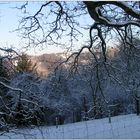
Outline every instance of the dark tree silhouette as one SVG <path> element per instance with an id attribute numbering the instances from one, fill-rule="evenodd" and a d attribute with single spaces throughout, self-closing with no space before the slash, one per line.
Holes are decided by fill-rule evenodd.
<path id="1" fill-rule="evenodd" d="M 106 53 L 106 48 L 108 44 L 108 40 L 114 37 L 118 36 L 126 43 L 130 45 L 134 45 L 130 40 L 130 33 L 131 37 L 135 35 L 139 35 L 140 19 L 140 15 L 139 2 L 133 1 L 134 2 L 112 1 L 81 1 L 79 2 L 51 1 L 44 2 L 40 6 L 40 8 L 36 10 L 36 12 L 29 15 L 26 13 L 28 10 L 27 6 L 29 3 L 24 4 L 18 9 L 24 9 L 25 17 L 21 20 L 20 24 L 19 29 L 24 37 L 29 39 L 30 44 L 38 45 L 46 43 L 52 44 L 56 44 L 61 46 L 65 45 L 62 40 L 68 36 L 69 38 L 70 47 L 72 47 L 75 40 L 77 40 L 79 35 L 85 36 L 81 31 L 82 29 L 89 30 L 89 35 L 88 44 L 83 46 L 79 51 L 72 54 L 67 60 L 68 61 L 71 56 L 75 57 L 74 65 L 78 63 L 78 57 L 82 51 L 86 48 L 93 54 L 95 52 L 91 49 L 97 45 L 101 47 L 103 56 L 105 61 L 107 60 Z M 84 20 L 90 20 L 91 17 L 91 22 L 89 21 L 89 25 L 83 27 L 80 18 L 83 18 Z"/>

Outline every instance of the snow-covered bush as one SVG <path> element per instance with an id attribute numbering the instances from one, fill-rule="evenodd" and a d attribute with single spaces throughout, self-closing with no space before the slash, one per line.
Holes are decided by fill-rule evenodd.
<path id="1" fill-rule="evenodd" d="M 45 121 L 45 117 L 43 111 L 43 104 L 41 103 L 43 96 L 40 92 L 39 89 L 39 78 L 30 73 L 19 73 L 13 77 L 10 84 L 11 87 L 21 89 L 18 91 L 10 90 L 7 92 L 7 96 L 10 97 L 9 101 L 7 106 L 11 109 L 11 113 L 12 119 L 8 121 L 11 121 L 9 122 L 17 125 L 17 126 L 24 125 L 37 124 L 35 125 L 40 124 Z"/>
<path id="2" fill-rule="evenodd" d="M 45 97 L 43 103 L 44 101 L 45 106 L 46 106 L 51 109 L 55 111 L 50 115 L 49 120 L 50 124 L 55 123 L 55 117 L 58 116 L 58 115 L 63 117 L 64 119 L 64 123 L 72 122 L 72 114 L 74 110 L 77 105 L 76 101 L 74 97 L 72 97 L 70 90 L 68 86 L 68 79 L 66 77 L 67 71 L 63 70 L 60 70 L 50 73 L 47 79 L 42 80 L 41 87 L 41 93 L 42 91 Z"/>

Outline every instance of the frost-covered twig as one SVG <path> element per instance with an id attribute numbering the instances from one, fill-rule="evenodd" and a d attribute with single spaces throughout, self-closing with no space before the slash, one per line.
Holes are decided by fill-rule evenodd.
<path id="1" fill-rule="evenodd" d="M 21 89 L 12 87 L 1 81 L 0 80 L 0 84 L 12 90 L 17 91 L 23 92 L 23 90 Z"/>

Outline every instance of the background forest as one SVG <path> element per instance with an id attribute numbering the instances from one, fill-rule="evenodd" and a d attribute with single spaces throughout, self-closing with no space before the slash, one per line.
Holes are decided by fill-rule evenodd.
<path id="1" fill-rule="evenodd" d="M 35 125 L 51 125 L 76 122 L 86 120 L 95 119 L 125 114 L 136 113 L 137 99 L 139 95 L 140 77 L 139 54 L 139 48 L 133 48 L 126 47 L 124 52 L 122 45 L 120 42 L 120 49 L 110 48 L 107 52 L 108 61 L 105 66 L 100 49 L 96 49 L 96 56 L 98 60 L 98 64 L 88 52 L 81 53 L 79 57 L 79 64 L 76 68 L 71 65 L 73 58 L 68 63 L 64 63 L 60 66 L 60 62 L 63 62 L 62 54 L 42 55 L 35 58 L 34 56 L 29 56 L 23 53 L 19 56 L 9 60 L 1 56 L 0 72 L 1 82 L 1 88 L 0 93 L 1 97 L 0 118 L 1 130 L 6 129 L 10 126 L 18 126 L 16 127 Z M 42 61 L 48 70 L 46 71 L 47 75 L 39 73 L 37 64 Z M 136 46 L 138 46 L 140 40 L 135 39 Z M 3 84 L 7 82 L 7 87 Z"/>
<path id="2" fill-rule="evenodd" d="M 19 43 L 19 45 L 0 46 L 0 131 L 7 130 L 11 128 L 47 125 L 45 126 L 70 123 L 82 121 L 102 118 L 134 113 L 139 115 L 140 109 L 139 99 L 140 99 L 140 39 L 140 2 L 138 1 L 75 1 L 70 2 L 64 1 L 53 1 L 31 2 L 19 2 L 5 2 L 0 4 L 1 11 L 6 15 L 1 26 L 1 43 L 5 39 L 9 42 Z M 33 49 L 38 49 L 34 54 L 36 55 L 41 53 L 41 50 L 51 48 L 54 54 L 46 54 L 38 56 L 33 56 Z M 11 37 L 8 38 L 6 31 L 12 28 Z M 56 53 L 57 49 L 61 52 L 62 49 L 64 53 L 60 53 Z M 10 6 L 16 11 L 12 13 Z M 31 55 L 25 53 L 27 50 Z M 13 33 L 17 33 L 14 37 Z"/>

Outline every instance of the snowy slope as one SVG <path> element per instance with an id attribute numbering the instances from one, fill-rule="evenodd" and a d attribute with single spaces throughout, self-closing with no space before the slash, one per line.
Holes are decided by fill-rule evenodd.
<path id="1" fill-rule="evenodd" d="M 108 118 L 101 119 L 88 121 L 70 124 L 62 125 L 57 128 L 55 126 L 47 127 L 44 126 L 42 127 L 30 129 L 27 129 L 13 130 L 0 136 L 0 140 L 2 137 L 3 139 L 6 138 L 29 138 L 52 138 L 56 139 L 71 138 L 69 139 L 76 138 L 86 138 L 84 139 L 90 138 L 94 139 L 95 138 L 133 138 L 140 138 L 140 116 L 138 116 L 135 114 L 131 114 L 129 115 L 125 115 L 113 117 L 111 118 L 111 122 L 110 124 Z"/>

